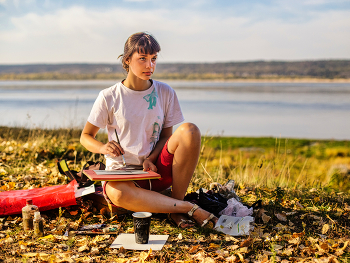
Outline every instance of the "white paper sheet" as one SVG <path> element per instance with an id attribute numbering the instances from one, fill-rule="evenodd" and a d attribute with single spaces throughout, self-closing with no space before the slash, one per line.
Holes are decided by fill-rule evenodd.
<path id="1" fill-rule="evenodd" d="M 122 170 L 94 170 L 94 172 L 98 175 L 112 174 L 121 175 L 139 174 L 146 174 L 148 173 L 142 170 L 124 170 L 120 169 Z"/>
<path id="2" fill-rule="evenodd" d="M 135 250 L 149 250 L 150 248 L 155 251 L 157 250 L 161 250 L 166 242 L 169 236 L 170 235 L 150 235 L 148 244 L 137 244 L 135 241 L 135 236 L 136 235 L 132 234 L 123 233 L 119 235 L 118 236 L 111 245 L 110 248 L 118 248 L 122 247 L 126 249 Z"/>
<path id="3" fill-rule="evenodd" d="M 84 187 L 79 189 L 75 188 L 75 198 L 76 198 L 86 195 L 90 194 L 95 192 L 95 186 L 93 183 L 92 185 L 88 187 Z"/>

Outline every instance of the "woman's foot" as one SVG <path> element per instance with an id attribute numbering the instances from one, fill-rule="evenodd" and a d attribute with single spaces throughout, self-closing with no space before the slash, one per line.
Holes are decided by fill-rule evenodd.
<path id="1" fill-rule="evenodd" d="M 194 222 L 191 220 L 189 220 L 187 216 L 183 214 L 177 213 L 170 213 L 172 214 L 168 214 L 168 218 L 171 222 L 172 223 L 178 227 L 182 229 L 189 228 L 194 226 Z"/>
<path id="2" fill-rule="evenodd" d="M 192 208 L 188 213 L 188 215 L 189 217 L 194 219 L 201 227 L 204 227 L 212 229 L 214 228 L 218 220 L 218 218 L 214 216 L 214 215 L 203 209 L 198 206 L 199 205 L 194 204 Z"/>

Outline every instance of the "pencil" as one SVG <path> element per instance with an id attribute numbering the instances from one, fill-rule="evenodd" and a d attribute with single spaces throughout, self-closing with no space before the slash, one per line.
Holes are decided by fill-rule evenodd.
<path id="1" fill-rule="evenodd" d="M 116 138 L 119 145 L 120 145 L 120 143 L 118 135 L 116 129 L 115 130 Z M 126 168 L 126 162 L 123 154 L 122 153 L 123 164 Z"/>

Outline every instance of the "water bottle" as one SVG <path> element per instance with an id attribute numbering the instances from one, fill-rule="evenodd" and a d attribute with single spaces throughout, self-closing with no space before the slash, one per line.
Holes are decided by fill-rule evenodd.
<path id="1" fill-rule="evenodd" d="M 32 204 L 32 200 L 31 199 L 27 199 L 29 200 L 26 200 L 26 207 L 25 205 L 22 209 L 23 227 L 25 231 L 28 231 L 33 229 L 33 227 L 34 213 L 39 211 L 38 207 Z"/>
<path id="2" fill-rule="evenodd" d="M 33 222 L 34 226 L 34 236 L 38 237 L 42 237 L 44 235 L 43 226 L 43 221 L 41 217 L 40 212 L 35 212 L 34 214 L 34 218 Z"/>

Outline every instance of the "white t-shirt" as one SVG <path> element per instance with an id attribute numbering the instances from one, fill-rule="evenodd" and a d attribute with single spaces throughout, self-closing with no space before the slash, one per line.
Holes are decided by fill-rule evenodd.
<path id="1" fill-rule="evenodd" d="M 124 156 L 126 160 L 127 165 L 142 165 L 145 158 L 147 158 L 158 141 L 162 128 L 167 128 L 176 125 L 184 120 L 175 91 L 167 84 L 153 80 L 152 86 L 148 89 L 144 91 L 136 91 L 128 88 L 120 82 L 100 92 L 95 102 L 88 118 L 88 122 L 102 129 L 107 127 L 108 137 L 109 141 L 116 140 L 115 130 L 116 128 L 121 145 L 125 152 Z M 117 169 L 123 166 L 122 156 L 114 157 L 105 154 L 106 162 L 106 169 Z"/>

